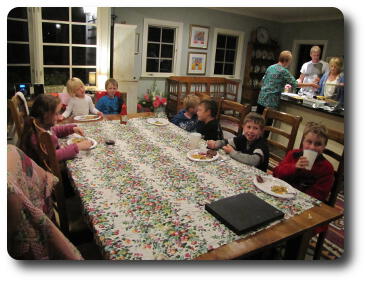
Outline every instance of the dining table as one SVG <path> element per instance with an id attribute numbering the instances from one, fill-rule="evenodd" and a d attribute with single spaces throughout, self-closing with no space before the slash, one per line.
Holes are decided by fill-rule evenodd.
<path id="1" fill-rule="evenodd" d="M 265 172 L 232 159 L 222 151 L 218 152 L 219 158 L 209 162 L 194 161 L 189 158 L 190 146 L 189 133 L 163 118 L 163 123 L 155 124 L 154 113 L 137 113 L 123 118 L 119 115 L 105 115 L 98 121 L 77 123 L 83 130 L 86 136 L 96 141 L 96 146 L 92 149 L 80 152 L 77 157 L 66 162 L 67 168 L 76 190 L 80 197 L 83 210 L 83 216 L 92 229 L 95 241 L 105 259 L 114 260 L 217 260 L 234 259 L 253 254 L 286 241 L 291 244 L 287 255 L 289 259 L 303 259 L 308 242 L 315 228 L 342 217 L 343 212 L 327 205 L 300 191 L 292 199 L 284 199 L 265 193 L 254 185 L 255 175 L 268 176 Z M 284 218 L 241 235 L 236 234 L 205 210 L 205 204 L 242 193 L 252 193 L 284 213 Z M 200 140 L 199 147 L 206 148 L 205 140 Z M 60 123 L 77 122 L 69 118 Z M 106 140 L 114 140 L 114 145 L 106 144 Z"/>

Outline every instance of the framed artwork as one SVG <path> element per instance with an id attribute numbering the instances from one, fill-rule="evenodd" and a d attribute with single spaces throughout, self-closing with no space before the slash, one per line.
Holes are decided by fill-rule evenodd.
<path id="1" fill-rule="evenodd" d="M 208 47 L 209 31 L 209 27 L 194 25 L 190 25 L 190 27 L 189 48 L 207 49 Z"/>
<path id="2" fill-rule="evenodd" d="M 206 60 L 207 54 L 205 53 L 201 53 L 189 52 L 188 55 L 188 65 L 187 74 L 200 74 L 205 75 L 206 71 Z"/>

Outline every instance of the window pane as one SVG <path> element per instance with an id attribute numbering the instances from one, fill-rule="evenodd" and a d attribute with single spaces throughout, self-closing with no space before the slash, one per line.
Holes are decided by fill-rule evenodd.
<path id="1" fill-rule="evenodd" d="M 29 41 L 28 36 L 28 26 L 27 22 L 23 22 L 17 21 L 8 20 L 7 23 L 7 40 L 10 41 Z"/>
<path id="2" fill-rule="evenodd" d="M 96 69 L 94 68 L 73 68 L 72 71 L 72 77 L 76 77 L 82 80 L 84 84 L 90 84 L 89 81 L 89 72 L 96 72 Z"/>
<path id="3" fill-rule="evenodd" d="M 96 27 L 92 26 L 76 25 L 72 25 L 72 43 L 75 44 L 88 44 L 95 45 L 96 43 Z"/>
<path id="4" fill-rule="evenodd" d="M 223 74 L 223 64 L 221 63 L 215 63 L 214 75 L 215 74 Z"/>
<path id="5" fill-rule="evenodd" d="M 225 61 L 227 62 L 234 63 L 235 57 L 235 51 L 230 50 L 226 50 L 226 54 Z"/>
<path id="6" fill-rule="evenodd" d="M 160 53 L 160 46 L 161 45 L 157 44 L 148 43 L 147 53 L 147 57 L 159 57 Z"/>
<path id="7" fill-rule="evenodd" d="M 163 44 L 161 46 L 161 58 L 172 58 L 173 56 L 173 45 L 169 45 Z"/>
<path id="8" fill-rule="evenodd" d="M 172 60 L 161 60 L 160 63 L 160 72 L 164 72 L 171 73 L 172 71 Z"/>
<path id="9" fill-rule="evenodd" d="M 69 65 L 69 47 L 59 46 L 45 46 L 43 47 L 44 59 L 44 64 L 47 65 Z"/>
<path id="10" fill-rule="evenodd" d="M 18 18 L 27 19 L 27 8 L 23 7 L 17 7 L 19 8 L 14 8 L 8 13 L 8 17 Z"/>
<path id="11" fill-rule="evenodd" d="M 42 24 L 43 32 L 43 42 L 48 43 L 69 43 L 69 28 L 67 24 L 51 23 L 44 23 Z"/>
<path id="12" fill-rule="evenodd" d="M 84 14 L 84 9 L 81 7 L 73 7 L 72 10 L 72 21 L 75 22 L 87 22 L 87 18 L 85 12 Z"/>
<path id="13" fill-rule="evenodd" d="M 174 29 L 162 29 L 162 42 L 170 43 L 174 43 L 174 37 L 175 33 Z"/>
<path id="14" fill-rule="evenodd" d="M 69 21 L 69 8 L 65 7 L 49 7 L 45 8 L 42 8 L 42 19 L 54 20 L 58 20 Z"/>
<path id="15" fill-rule="evenodd" d="M 92 47 L 73 47 L 72 50 L 72 65 L 96 65 L 96 48 Z"/>
<path id="16" fill-rule="evenodd" d="M 227 44 L 226 48 L 229 49 L 236 49 L 237 45 L 237 37 L 231 36 L 227 36 Z"/>
<path id="17" fill-rule="evenodd" d="M 217 39 L 217 48 L 225 48 L 226 36 L 218 34 Z"/>
<path id="18" fill-rule="evenodd" d="M 8 86 L 11 86 L 15 84 L 13 83 L 31 83 L 31 78 L 30 67 L 24 66 L 8 66 L 7 69 L 7 78 Z"/>
<path id="19" fill-rule="evenodd" d="M 160 38 L 161 28 L 156 27 L 152 27 L 150 26 L 148 30 L 148 41 L 159 42 L 160 42 Z"/>
<path id="20" fill-rule="evenodd" d="M 215 61 L 218 62 L 216 61 L 224 62 L 224 50 L 218 49 L 216 50 L 216 54 Z"/>
<path id="21" fill-rule="evenodd" d="M 157 59 L 147 59 L 146 68 L 146 72 L 158 72 L 158 68 L 159 60 Z"/>
<path id="22" fill-rule="evenodd" d="M 224 74 L 227 75 L 233 75 L 234 64 L 225 64 L 224 69 Z"/>
<path id="23" fill-rule="evenodd" d="M 27 44 L 7 44 L 7 63 L 10 64 L 29 64 L 30 62 L 29 49 L 29 45 Z"/>
<path id="24" fill-rule="evenodd" d="M 44 68 L 44 75 L 45 85 L 66 85 L 66 83 L 69 78 L 69 69 L 63 68 Z"/>

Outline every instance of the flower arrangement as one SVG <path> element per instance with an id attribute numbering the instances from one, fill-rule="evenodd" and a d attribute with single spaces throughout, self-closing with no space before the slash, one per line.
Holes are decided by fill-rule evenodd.
<path id="1" fill-rule="evenodd" d="M 167 104 L 167 99 L 165 98 L 163 93 L 159 92 L 159 91 L 156 86 L 156 82 L 155 80 L 151 88 L 146 91 L 148 92 L 144 94 L 143 98 L 142 98 L 138 101 L 137 108 L 138 112 L 155 112 L 156 110 L 164 108 Z"/>

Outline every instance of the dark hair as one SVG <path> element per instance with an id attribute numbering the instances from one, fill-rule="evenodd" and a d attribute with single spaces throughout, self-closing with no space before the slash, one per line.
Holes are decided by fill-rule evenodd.
<path id="1" fill-rule="evenodd" d="M 211 116 L 215 118 L 216 117 L 218 112 L 218 108 L 217 104 L 214 100 L 210 100 L 206 99 L 199 103 L 199 105 L 203 105 L 206 111 L 209 110 L 211 111 Z"/>

